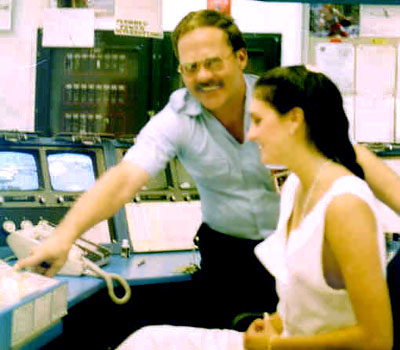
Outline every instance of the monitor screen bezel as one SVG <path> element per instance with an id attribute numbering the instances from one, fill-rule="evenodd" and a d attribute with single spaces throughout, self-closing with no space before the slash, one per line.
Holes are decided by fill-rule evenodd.
<path id="1" fill-rule="evenodd" d="M 167 173 L 171 170 L 169 170 L 169 163 L 168 163 L 165 169 L 160 171 L 159 175 L 162 171 L 164 174 L 166 186 L 167 187 L 157 188 L 148 188 L 146 184 L 146 188 L 142 188 L 139 192 L 163 192 L 170 191 L 173 187 L 172 176 Z M 129 149 L 131 147 L 117 147 L 116 149 L 116 153 L 117 163 L 121 162 L 125 154 Z"/>
<path id="2" fill-rule="evenodd" d="M 44 175 L 42 165 L 42 161 L 39 147 L 30 147 L 14 146 L 10 146 L 0 145 L 0 153 L 7 152 L 23 153 L 28 154 L 33 156 L 35 163 L 37 172 L 38 184 L 38 188 L 36 189 L 20 190 L 16 189 L 6 190 L 0 189 L 0 194 L 22 193 L 26 194 L 27 193 L 37 193 L 45 190 L 45 186 Z"/>
<path id="3" fill-rule="evenodd" d="M 77 154 L 88 155 L 92 161 L 94 176 L 96 181 L 99 176 L 105 171 L 104 160 L 104 156 L 103 156 L 100 148 L 83 148 L 71 147 L 55 146 L 53 147 L 47 147 L 45 150 L 45 154 L 44 158 L 47 173 L 48 177 L 49 190 L 52 192 L 61 193 L 67 193 L 76 194 L 81 193 L 86 191 L 88 189 L 81 191 L 68 191 L 56 189 L 53 186 L 51 180 L 51 176 L 48 159 L 48 155 L 61 154 Z M 103 159 L 99 160 L 100 155 Z M 99 165 L 102 164 L 102 166 Z"/>

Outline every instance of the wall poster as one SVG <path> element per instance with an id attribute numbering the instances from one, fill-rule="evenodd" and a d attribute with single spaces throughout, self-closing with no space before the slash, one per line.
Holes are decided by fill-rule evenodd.
<path id="1" fill-rule="evenodd" d="M 317 37 L 351 37 L 358 36 L 360 31 L 360 4 L 310 4 L 310 34 Z"/>
<path id="2" fill-rule="evenodd" d="M 229 15 L 231 15 L 231 0 L 207 0 L 207 9 L 213 9 L 219 11 L 220 11 Z"/>

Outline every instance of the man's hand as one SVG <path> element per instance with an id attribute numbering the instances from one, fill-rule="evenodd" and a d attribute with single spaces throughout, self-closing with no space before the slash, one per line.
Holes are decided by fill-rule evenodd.
<path id="1" fill-rule="evenodd" d="M 279 335 L 278 334 L 272 324 L 270 320 L 260 319 L 255 319 L 244 334 L 244 346 L 246 350 L 263 350 L 267 349 L 271 339 Z"/>
<path id="2" fill-rule="evenodd" d="M 29 256 L 18 261 L 13 267 L 17 270 L 30 267 L 34 269 L 34 271 L 50 277 L 55 275 L 62 267 L 65 263 L 68 257 L 68 254 L 72 244 L 64 238 L 62 233 L 57 233 L 57 227 L 51 236 L 33 248 Z"/>

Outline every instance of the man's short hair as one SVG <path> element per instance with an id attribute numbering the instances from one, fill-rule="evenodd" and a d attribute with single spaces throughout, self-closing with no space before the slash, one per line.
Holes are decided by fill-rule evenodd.
<path id="1" fill-rule="evenodd" d="M 241 32 L 231 16 L 215 10 L 205 9 L 207 10 L 193 11 L 186 15 L 178 24 L 172 34 L 172 39 L 173 49 L 176 56 L 179 60 L 179 55 L 177 46 L 180 39 L 183 35 L 198 28 L 205 27 L 214 27 L 222 30 L 228 35 L 228 43 L 232 48 L 234 52 L 246 47 L 245 41 Z"/>

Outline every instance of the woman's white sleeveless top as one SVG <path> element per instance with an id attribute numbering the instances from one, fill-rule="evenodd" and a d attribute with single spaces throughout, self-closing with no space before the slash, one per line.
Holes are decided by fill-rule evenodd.
<path id="1" fill-rule="evenodd" d="M 326 209 L 332 198 L 338 195 L 349 193 L 356 195 L 367 203 L 373 211 L 378 222 L 376 200 L 367 184 L 357 176 L 345 176 L 337 179 L 314 207 L 303 219 L 298 228 L 292 231 L 287 241 L 287 223 L 292 211 L 296 189 L 300 181 L 295 174 L 291 174 L 286 181 L 281 195 L 280 216 L 276 232 L 269 237 L 255 248 L 256 255 L 264 265 L 276 278 L 276 286 L 279 297 L 278 311 L 283 321 L 284 329 L 284 335 L 307 335 L 324 333 L 356 324 L 356 320 L 348 294 L 345 289 L 333 289 L 326 282 L 323 274 L 322 255 L 324 236 L 324 226 Z M 382 267 L 385 274 L 385 239 L 379 223 L 377 231 Z M 359 232 L 361 241 L 363 232 Z"/>

